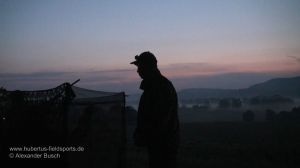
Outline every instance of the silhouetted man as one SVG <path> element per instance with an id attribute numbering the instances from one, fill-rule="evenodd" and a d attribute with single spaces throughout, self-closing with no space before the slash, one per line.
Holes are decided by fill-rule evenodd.
<path id="1" fill-rule="evenodd" d="M 176 167 L 176 158 L 179 141 L 179 123 L 177 111 L 178 109 L 178 104 L 176 91 L 170 81 L 161 74 L 157 67 L 157 61 L 154 55 L 149 52 L 144 52 L 138 56 L 135 56 L 135 61 L 131 63 L 137 66 L 137 71 L 140 77 L 143 79 L 139 88 L 144 91 L 140 98 L 137 121 L 137 127 L 134 134 L 134 139 L 137 146 L 142 146 L 147 147 L 149 160 L 150 168 L 160 168 L 158 167 L 171 168 Z"/>

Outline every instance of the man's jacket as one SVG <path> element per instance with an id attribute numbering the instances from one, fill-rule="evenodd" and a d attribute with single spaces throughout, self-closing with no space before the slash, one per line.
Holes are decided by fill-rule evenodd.
<path id="1" fill-rule="evenodd" d="M 144 146 L 155 143 L 160 143 L 164 144 L 166 143 L 173 144 L 177 144 L 179 140 L 179 132 L 178 107 L 178 103 L 176 91 L 171 83 L 168 79 L 161 75 L 159 71 L 149 79 L 144 79 L 141 84 L 140 89 L 145 90 L 141 96 L 139 104 L 138 113 L 138 117 L 137 126 L 134 137 L 136 144 L 140 146 Z"/>

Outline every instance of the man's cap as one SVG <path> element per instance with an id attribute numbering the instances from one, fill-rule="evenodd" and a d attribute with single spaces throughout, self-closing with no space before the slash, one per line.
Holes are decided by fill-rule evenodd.
<path id="1" fill-rule="evenodd" d="M 148 52 L 144 52 L 139 55 L 136 55 L 135 57 L 135 61 L 134 61 L 129 64 L 133 64 L 137 66 L 141 65 L 156 66 L 157 66 L 157 60 L 155 56 L 151 52 L 147 51 Z"/>

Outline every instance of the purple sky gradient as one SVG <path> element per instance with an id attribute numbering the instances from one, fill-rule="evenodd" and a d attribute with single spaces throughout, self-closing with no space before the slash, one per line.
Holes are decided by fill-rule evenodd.
<path id="1" fill-rule="evenodd" d="M 285 76 L 300 75 L 299 61 L 300 55 L 300 0 L 274 0 L 270 1 L 254 0 L 189 0 L 185 1 L 173 0 L 160 1 L 132 0 L 124 1 L 112 0 L 108 1 L 88 0 L 0 0 L 0 85 L 10 89 L 30 89 L 51 87 L 66 81 L 71 81 L 81 78 L 80 84 L 86 87 L 101 90 L 127 90 L 131 92 L 137 92 L 136 88 L 140 80 L 135 72 L 136 68 L 129 64 L 133 59 L 135 55 L 145 51 L 151 51 L 157 56 L 162 72 L 167 76 L 171 78 L 178 89 L 200 86 L 205 87 L 213 87 L 211 83 L 204 81 L 229 74 L 244 74 L 249 78 L 248 82 L 239 82 L 238 77 L 228 79 L 232 80 L 230 85 L 222 79 L 216 87 L 246 87 L 257 81 L 279 76 Z"/>

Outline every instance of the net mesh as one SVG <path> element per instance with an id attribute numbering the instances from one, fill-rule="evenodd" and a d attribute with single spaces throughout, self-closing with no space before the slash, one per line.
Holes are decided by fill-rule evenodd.
<path id="1" fill-rule="evenodd" d="M 34 160 L 19 160 L 18 164 L 23 166 L 28 162 L 31 166 L 54 167 L 52 166 L 75 167 L 101 167 L 114 168 L 123 166 L 125 161 L 126 128 L 124 111 L 125 101 L 124 93 L 118 93 L 95 91 L 72 86 L 67 82 L 55 88 L 39 91 L 11 91 L 1 90 L 0 98 L 1 112 L 2 118 L 1 123 L 2 139 L 4 139 L 4 149 L 9 153 L 9 147 L 43 147 L 47 148 L 52 147 L 60 147 L 65 148 L 74 147 L 76 151 L 56 152 L 60 154 L 60 158 L 53 160 L 46 159 Z M 38 151 L 27 151 L 27 154 L 39 153 L 42 154 L 46 152 Z M 46 154 L 51 154 L 56 153 L 47 151 Z M 16 159 L 13 164 L 17 164 Z"/>

